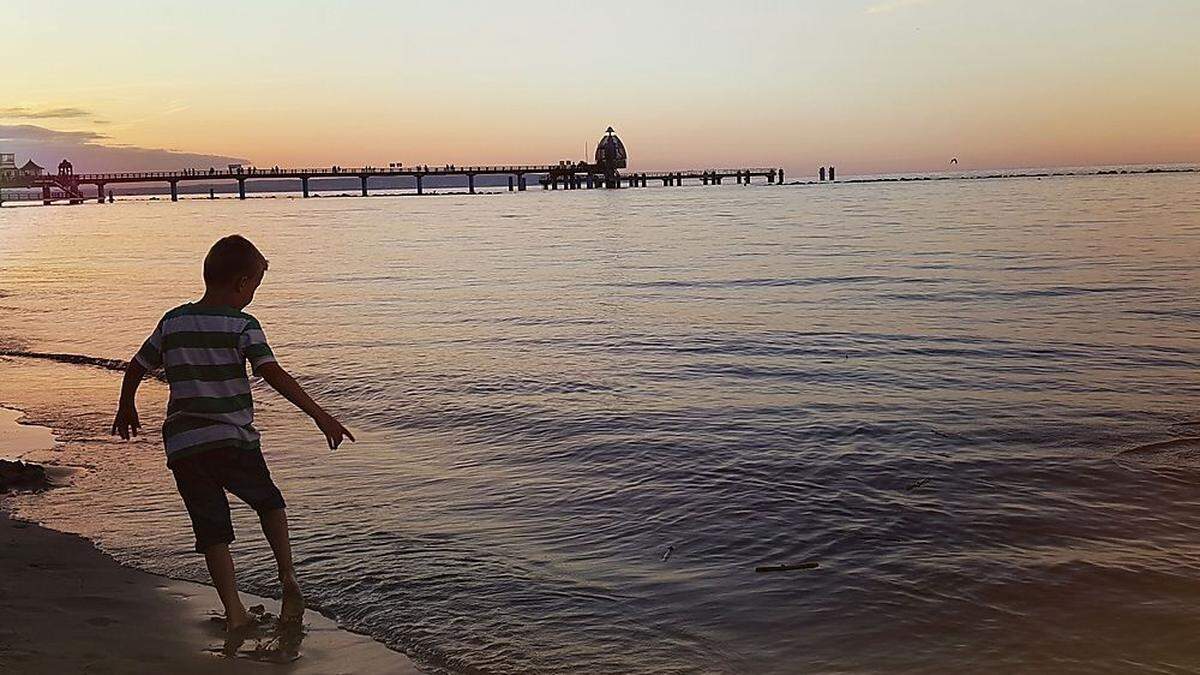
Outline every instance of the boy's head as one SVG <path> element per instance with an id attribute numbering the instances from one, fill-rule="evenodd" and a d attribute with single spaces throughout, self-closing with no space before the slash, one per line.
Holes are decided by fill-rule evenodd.
<path id="1" fill-rule="evenodd" d="M 229 235 L 217 241 L 211 248 L 205 258 L 203 268 L 203 276 L 207 291 L 217 291 L 230 300 L 230 304 L 239 310 L 250 304 L 268 266 L 268 262 L 262 254 L 250 241 L 239 235 Z"/>

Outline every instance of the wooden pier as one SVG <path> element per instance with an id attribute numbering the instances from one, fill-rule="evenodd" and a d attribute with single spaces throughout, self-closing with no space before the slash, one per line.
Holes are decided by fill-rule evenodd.
<path id="1" fill-rule="evenodd" d="M 292 180 L 304 197 L 309 197 L 316 181 L 331 179 L 357 179 L 362 197 L 369 195 L 369 181 L 373 178 L 411 178 L 417 195 L 425 193 L 425 180 L 432 176 L 462 176 L 469 194 L 476 193 L 476 178 L 480 176 L 507 176 L 508 191 L 525 191 L 531 178 L 544 189 L 581 189 L 662 186 L 682 186 L 686 180 L 703 185 L 719 185 L 730 179 L 747 185 L 757 178 L 769 184 L 783 183 L 784 171 L 778 168 L 747 168 L 644 172 L 623 172 L 626 162 L 624 147 L 610 127 L 598 146 L 595 162 L 564 162 L 542 165 L 457 166 L 403 165 L 350 167 L 290 168 L 231 165 L 225 168 L 190 169 L 175 171 L 161 171 L 75 174 L 70 162 L 64 159 L 59 165 L 57 174 L 22 169 L 0 170 L 0 189 L 40 191 L 40 200 L 47 205 L 57 202 L 78 203 L 92 200 L 102 204 L 114 185 L 133 184 L 167 184 L 172 201 L 178 201 L 180 184 L 201 183 L 208 185 L 236 182 L 238 198 L 245 200 L 248 182 Z"/>
<path id="2" fill-rule="evenodd" d="M 50 175 L 0 178 L 0 189 L 24 189 L 41 191 L 44 203 L 96 201 L 103 204 L 108 190 L 114 185 L 159 183 L 168 185 L 172 201 L 178 201 L 180 183 L 200 183 L 209 184 L 236 182 L 239 199 L 246 199 L 248 182 L 267 180 L 295 180 L 299 193 L 308 198 L 318 180 L 358 178 L 361 196 L 369 195 L 369 179 L 407 177 L 414 180 L 416 194 L 425 194 L 425 178 L 432 176 L 462 176 L 469 194 L 476 193 L 476 177 L 486 175 L 508 175 L 508 191 L 525 191 L 533 178 L 544 189 L 578 189 L 662 186 L 681 186 L 687 181 L 704 185 L 718 185 L 728 181 L 749 184 L 755 178 L 770 184 L 783 181 L 783 169 L 757 168 L 618 173 L 609 178 L 588 165 L 509 165 L 495 166 L 387 168 L 364 167 L 294 168 L 255 168 L 185 170 L 169 172 L 136 172 Z M 26 197 L 7 201 L 37 200 L 39 197 Z"/>

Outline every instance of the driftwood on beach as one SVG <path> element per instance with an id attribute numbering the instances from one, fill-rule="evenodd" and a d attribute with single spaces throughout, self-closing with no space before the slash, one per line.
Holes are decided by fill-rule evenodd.
<path id="1" fill-rule="evenodd" d="M 18 490 L 29 491 L 39 491 L 51 487 L 45 470 L 41 465 L 20 461 L 0 460 L 0 493 Z"/>

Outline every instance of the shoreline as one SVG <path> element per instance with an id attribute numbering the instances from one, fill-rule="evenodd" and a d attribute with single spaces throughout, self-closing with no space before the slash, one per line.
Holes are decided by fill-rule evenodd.
<path id="1" fill-rule="evenodd" d="M 85 672 L 95 667 L 104 672 L 259 673 L 266 663 L 279 673 L 419 673 L 407 657 L 366 636 L 351 632 L 312 610 L 306 610 L 303 633 L 288 635 L 267 627 L 237 646 L 226 641 L 217 595 L 211 586 L 164 577 L 120 564 L 84 538 L 18 519 L 0 508 L 0 545 L 6 552 L 0 559 L 0 613 L 7 619 L 0 633 L 0 668 L 29 673 Z M 278 616 L 279 601 L 241 593 L 247 607 L 261 605 L 267 613 Z"/>
<path id="2" fill-rule="evenodd" d="M 26 673 L 113 672 L 248 673 L 267 667 L 278 673 L 420 673 L 407 656 L 367 636 L 346 629 L 314 610 L 306 609 L 302 630 L 280 630 L 272 619 L 279 613 L 279 600 L 241 593 L 245 606 L 261 610 L 261 626 L 238 645 L 227 641 L 221 617 L 221 605 L 214 589 L 209 585 L 162 576 L 120 563 L 85 538 L 21 519 L 0 499 L 0 585 L 0 615 L 6 618 L 0 630 L 0 670 Z M 0 441 L 0 457 L 11 458 L 28 453 L 33 447 Z M 45 429 L 3 418 L 0 431 Z"/>

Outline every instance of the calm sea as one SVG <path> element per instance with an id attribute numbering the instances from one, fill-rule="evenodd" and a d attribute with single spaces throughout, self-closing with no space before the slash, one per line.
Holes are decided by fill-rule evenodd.
<path id="1" fill-rule="evenodd" d="M 1200 669 L 1200 462 L 1193 452 L 1123 452 L 1149 443 L 1200 436 L 1200 174 L 1180 174 L 860 185 L 717 187 L 454 196 L 141 202 L 0 211 L 0 348 L 127 359 L 166 309 L 200 295 L 200 259 L 215 237 L 237 231 L 254 239 L 270 259 L 270 270 L 253 306 L 282 363 L 357 433 L 360 441 L 332 454 L 312 424 L 256 383 L 265 452 L 290 504 L 300 576 L 315 604 L 347 625 L 414 654 L 426 667 L 454 672 L 779 673 L 814 671 L 1071 671 Z M 205 578 L 157 439 L 166 387 L 152 380 L 143 387 L 141 413 L 149 434 L 129 445 L 106 438 L 120 379 L 116 371 L 19 357 L 0 358 L 0 400 L 55 428 L 64 444 L 46 457 L 79 467 L 74 487 L 19 501 L 21 513 L 87 535 L 122 560 L 174 576 Z M 246 589 L 269 592 L 275 574 L 252 512 L 238 507 L 235 553 Z M 807 561 L 817 569 L 756 574 L 755 566 Z"/>

